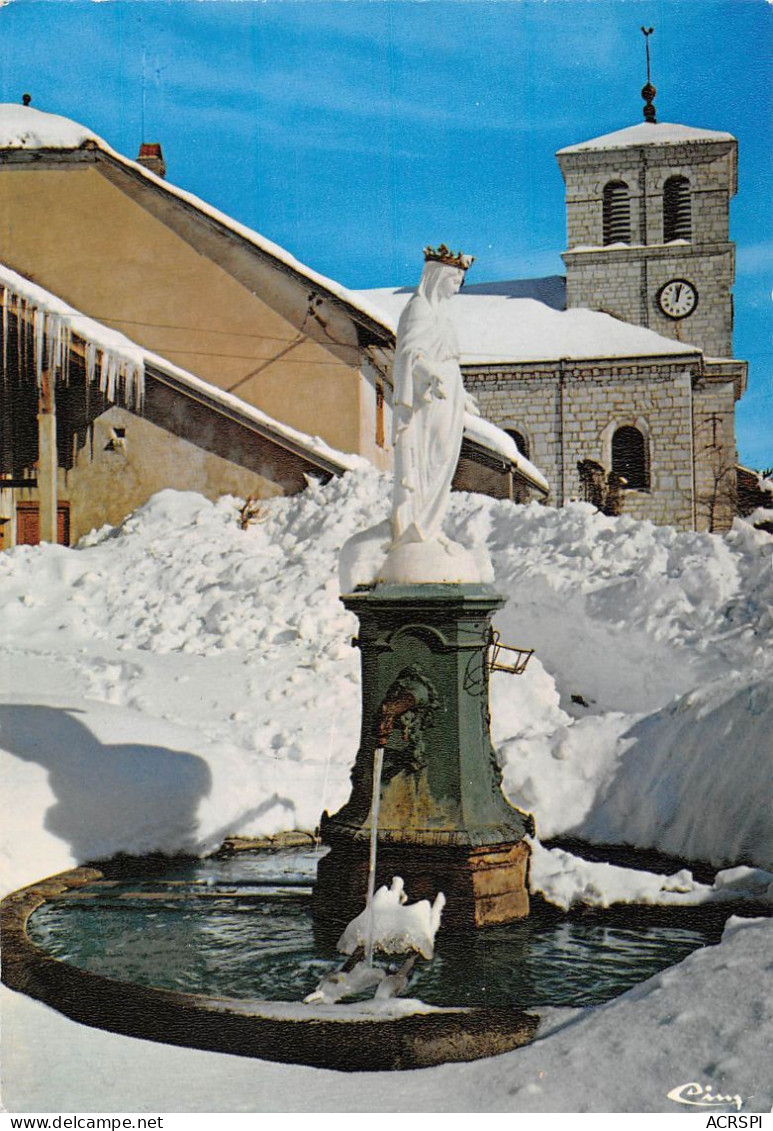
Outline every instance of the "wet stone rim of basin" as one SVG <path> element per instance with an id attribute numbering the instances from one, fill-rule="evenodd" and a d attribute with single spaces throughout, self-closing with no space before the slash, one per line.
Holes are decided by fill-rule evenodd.
<path id="1" fill-rule="evenodd" d="M 8 895 L 0 904 L 0 930 L 2 934 L 2 980 L 7 986 L 45 1003 L 79 1023 L 124 1035 L 179 1046 L 346 1071 L 403 1070 L 494 1056 L 530 1042 L 537 1035 L 538 1016 L 509 1009 L 428 1009 L 398 1016 L 369 1014 L 345 1007 L 228 999 L 150 988 L 91 973 L 49 955 L 32 942 L 26 929 L 30 916 L 48 900 L 105 878 L 103 871 L 85 865 L 35 883 Z"/>

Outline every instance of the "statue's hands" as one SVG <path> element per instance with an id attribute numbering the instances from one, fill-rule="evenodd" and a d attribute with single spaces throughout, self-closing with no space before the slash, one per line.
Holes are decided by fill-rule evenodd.
<path id="1" fill-rule="evenodd" d="M 446 393 L 443 379 L 437 374 L 433 376 L 432 385 L 432 395 L 437 399 L 446 399 Z"/>
<path id="2" fill-rule="evenodd" d="M 439 378 L 436 370 L 427 363 L 424 358 L 420 357 L 415 362 L 413 371 L 415 388 L 419 400 L 425 403 L 429 402 L 438 395 L 436 388 Z"/>
<path id="3" fill-rule="evenodd" d="M 447 394 L 444 376 L 441 371 L 428 363 L 424 358 L 420 356 L 414 364 L 414 379 L 416 389 L 419 399 L 425 403 L 429 403 L 433 399 L 447 399 Z"/>

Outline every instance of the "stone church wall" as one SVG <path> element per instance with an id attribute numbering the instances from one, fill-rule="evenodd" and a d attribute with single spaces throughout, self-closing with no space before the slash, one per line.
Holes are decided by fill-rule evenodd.
<path id="1" fill-rule="evenodd" d="M 636 426 L 644 435 L 648 449 L 650 490 L 624 490 L 622 513 L 687 530 L 693 527 L 692 420 L 692 376 L 684 363 L 644 362 L 621 365 L 565 365 L 562 370 L 560 363 L 465 372 L 465 383 L 477 400 L 483 414 L 501 427 L 517 429 L 530 440 L 529 458 L 543 470 L 552 486 L 550 501 L 557 505 L 583 496 L 577 463 L 588 458 L 611 470 L 611 437 L 618 426 Z"/>
<path id="2" fill-rule="evenodd" d="M 643 306 L 642 293 L 642 272 L 640 263 L 632 261 L 626 252 L 607 251 L 602 253 L 578 253 L 571 256 L 571 265 L 567 254 L 567 307 L 571 309 L 579 307 L 606 313 L 625 321 L 643 324 L 646 313 Z"/>
<path id="3" fill-rule="evenodd" d="M 658 333 L 697 346 L 709 357 L 732 357 L 733 306 L 730 292 L 734 275 L 734 257 L 732 248 L 727 245 L 719 246 L 694 249 L 689 256 L 659 254 L 648 259 L 646 287 L 650 298 L 648 326 Z M 674 278 L 686 278 L 695 284 L 698 294 L 698 303 L 691 317 L 675 323 L 664 315 L 659 308 L 656 297 L 660 289 L 665 283 Z"/>
<path id="4" fill-rule="evenodd" d="M 551 487 L 549 503 L 556 504 L 560 478 L 559 409 L 557 374 L 555 364 L 547 363 L 540 366 L 464 371 L 465 386 L 476 397 L 482 416 L 503 428 L 513 428 L 526 437 L 529 444 L 528 458 L 542 471 Z"/>
<path id="5" fill-rule="evenodd" d="M 731 246 L 695 248 L 687 256 L 678 244 L 675 250 L 666 245 L 650 249 L 646 259 L 634 259 L 628 250 L 616 249 L 564 254 L 567 264 L 567 306 L 601 310 L 623 320 L 645 326 L 664 336 L 697 346 L 710 356 L 723 357 L 732 355 L 733 306 L 730 291 L 734 274 L 734 258 Z M 658 292 L 665 283 L 674 278 L 686 278 L 695 284 L 698 294 L 698 306 L 689 318 L 676 322 L 662 314 L 657 303 Z"/>
<path id="6" fill-rule="evenodd" d="M 682 145 L 632 147 L 628 149 L 592 150 L 558 155 L 566 185 L 567 225 L 567 306 L 603 310 L 627 321 L 651 328 L 662 335 L 699 346 L 709 357 L 732 357 L 734 249 L 729 240 L 729 200 L 735 190 L 736 142 L 701 141 Z M 663 193 L 665 182 L 672 176 L 686 176 L 690 187 L 692 238 L 664 243 Z M 605 184 L 622 180 L 629 188 L 630 242 L 603 246 L 603 194 Z M 698 304 L 693 314 L 679 322 L 667 317 L 660 310 L 657 299 L 660 288 L 674 278 L 687 278 L 698 290 Z"/>
<path id="7" fill-rule="evenodd" d="M 696 524 L 698 529 L 719 532 L 729 529 L 737 510 L 736 459 L 734 428 L 734 388 L 732 382 L 699 381 L 694 389 L 694 438 L 696 493 Z"/>

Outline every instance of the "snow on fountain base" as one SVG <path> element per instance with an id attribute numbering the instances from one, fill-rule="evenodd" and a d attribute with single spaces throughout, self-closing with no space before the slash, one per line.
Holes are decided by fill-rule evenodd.
<path id="1" fill-rule="evenodd" d="M 373 527 L 357 532 L 344 543 L 339 556 L 339 580 L 342 593 L 350 593 L 359 587 L 368 587 L 378 584 L 491 584 L 494 580 L 493 564 L 484 545 L 468 548 L 445 536 L 428 541 L 419 541 L 393 545 L 391 522 L 387 519 Z"/>

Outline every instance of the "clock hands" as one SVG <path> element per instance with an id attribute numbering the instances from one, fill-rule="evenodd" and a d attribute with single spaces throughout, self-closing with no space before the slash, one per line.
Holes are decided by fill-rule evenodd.
<path id="1" fill-rule="evenodd" d="M 657 295 L 657 302 L 661 311 L 668 317 L 676 320 L 685 318 L 693 312 L 697 304 L 697 293 L 694 287 L 689 281 L 682 279 L 673 279 L 663 285 Z"/>

